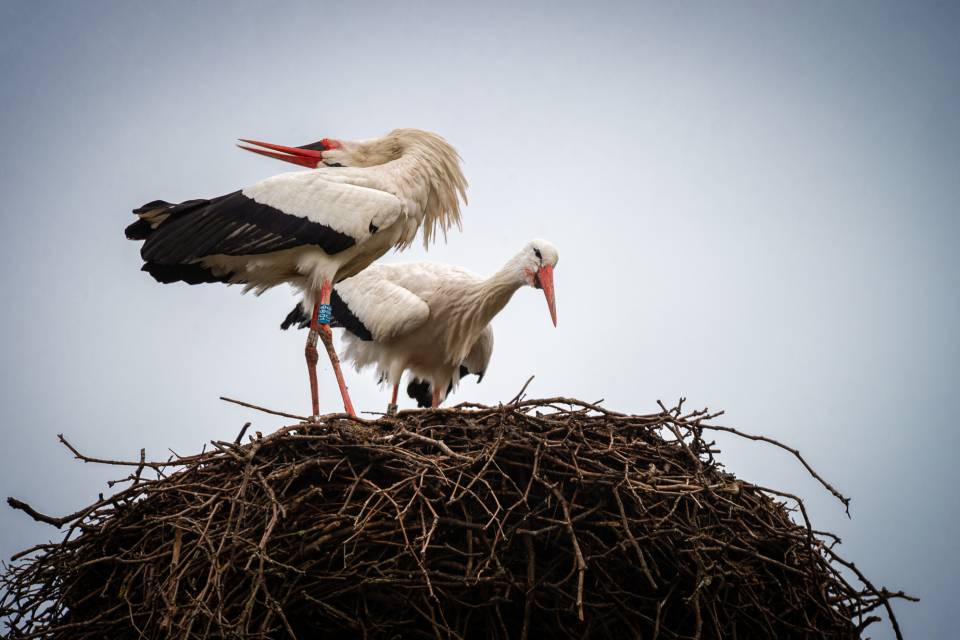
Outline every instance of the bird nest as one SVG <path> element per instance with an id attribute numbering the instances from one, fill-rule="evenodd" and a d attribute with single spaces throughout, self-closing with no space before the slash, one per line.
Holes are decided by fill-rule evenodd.
<path id="1" fill-rule="evenodd" d="M 405 412 L 366 423 L 339 414 L 284 428 L 271 435 L 217 442 L 202 454 L 159 462 L 94 460 L 70 448 L 82 460 L 129 465 L 131 472 L 115 494 L 64 518 L 49 517 L 12 498 L 10 504 L 37 519 L 68 529 L 63 539 L 18 553 L 0 581 L 0 612 L 9 638 L 313 638 L 317 637 L 454 638 L 858 638 L 882 608 L 900 636 L 889 600 L 906 595 L 877 588 L 852 564 L 837 556 L 835 536 L 812 528 L 799 498 L 736 478 L 721 467 L 705 434 L 722 431 L 768 442 L 789 450 L 828 490 L 846 503 L 794 450 L 769 439 L 710 424 L 713 415 L 676 406 L 650 415 L 626 415 L 572 399 L 556 398 L 489 407 L 469 404 L 450 409 Z"/>

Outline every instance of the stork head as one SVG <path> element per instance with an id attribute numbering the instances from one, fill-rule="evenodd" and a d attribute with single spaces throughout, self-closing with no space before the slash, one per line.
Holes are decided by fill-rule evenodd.
<path id="1" fill-rule="evenodd" d="M 325 138 L 320 141 L 297 147 L 293 147 L 248 139 L 241 139 L 241 142 L 254 146 L 236 145 L 242 149 L 309 168 L 316 168 L 321 165 L 332 166 L 346 166 L 330 156 L 342 147 L 341 141 Z"/>
<path id="2" fill-rule="evenodd" d="M 294 147 L 241 138 L 241 142 L 254 146 L 237 145 L 242 149 L 309 168 L 316 168 L 320 166 L 343 167 L 366 167 L 384 164 L 400 157 L 404 149 L 405 133 L 411 130 L 397 130 L 384 137 L 358 141 L 341 140 L 326 138 L 310 144 Z"/>
<path id="3" fill-rule="evenodd" d="M 527 245 L 516 258 L 520 270 L 520 274 L 525 284 L 532 286 L 543 291 L 554 327 L 558 323 L 555 304 L 553 272 L 559 258 L 558 251 L 554 245 L 548 241 L 536 238 Z"/>
<path id="4" fill-rule="evenodd" d="M 297 147 L 293 147 L 245 139 L 240 140 L 246 145 L 238 145 L 242 149 L 309 168 L 342 167 L 364 168 L 385 164 L 409 156 L 411 161 L 400 173 L 402 178 L 417 185 L 413 191 L 426 190 L 422 205 L 407 212 L 416 219 L 417 225 L 399 238 L 395 246 L 402 249 L 411 243 L 419 226 L 426 248 L 440 232 L 446 240 L 447 231 L 455 226 L 460 229 L 460 203 L 466 204 L 467 182 L 460 168 L 460 158 L 455 149 L 439 135 L 423 130 L 407 128 L 394 130 L 383 137 L 365 140 L 353 141 L 325 138 L 317 142 Z"/>

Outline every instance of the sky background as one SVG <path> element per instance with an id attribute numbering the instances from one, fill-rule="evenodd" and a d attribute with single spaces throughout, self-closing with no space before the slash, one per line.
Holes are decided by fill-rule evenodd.
<path id="1" fill-rule="evenodd" d="M 378 136 L 400 126 L 440 132 L 460 151 L 470 186 L 463 231 L 426 253 L 419 245 L 388 261 L 434 259 L 490 274 L 535 236 L 553 240 L 562 255 L 556 271 L 559 328 L 552 328 L 540 292 L 522 289 L 495 321 L 496 351 L 484 382 L 464 384 L 454 400 L 507 401 L 532 373 L 531 396 L 569 395 L 637 414 L 656 411 L 656 399 L 727 410 L 720 422 L 798 446 L 818 471 L 853 499 L 851 517 L 786 453 L 763 445 L 720 438 L 722 462 L 744 479 L 803 495 L 816 525 L 843 537 L 842 553 L 876 582 L 920 596 L 920 604 L 896 606 L 907 637 L 944 638 L 954 635 L 960 531 L 955 408 L 960 380 L 960 4 L 943 2 L 661 3 L 423 3 L 1 2 L 0 7 L 0 265 L 2 360 L 0 366 L 0 494 L 20 497 L 46 513 L 65 514 L 91 502 L 118 471 L 79 463 L 55 441 L 61 431 L 85 453 L 125 458 L 196 452 L 207 440 L 233 438 L 245 420 L 266 433 L 285 421 L 223 403 L 220 394 L 300 414 L 310 409 L 301 335 L 277 329 L 296 298 L 284 287 L 257 298 L 235 287 L 160 285 L 139 271 L 138 245 L 123 238 L 131 209 L 153 199 L 179 200 L 223 194 L 288 168 L 234 148 L 238 136 L 291 144 Z M 0 558 L 55 535 L 55 531 L 3 506 L 0 510 Z M 387 399 L 369 374 L 349 372 L 348 381 L 359 410 L 382 411 Z M 320 370 L 322 410 L 340 410 L 329 364 Z M 873 638 L 892 638 L 890 630 L 874 625 Z"/>

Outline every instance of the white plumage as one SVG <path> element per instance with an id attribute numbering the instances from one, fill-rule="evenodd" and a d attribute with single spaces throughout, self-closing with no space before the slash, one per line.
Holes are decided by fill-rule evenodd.
<path id="1" fill-rule="evenodd" d="M 346 329 L 344 358 L 352 362 L 357 370 L 374 365 L 384 381 L 397 388 L 404 371 L 410 371 L 412 377 L 429 382 L 433 392 L 432 405 L 437 406 L 451 386 L 459 381 L 461 364 L 477 374 L 485 371 L 492 347 L 492 333 L 488 325 L 521 286 L 528 285 L 543 289 L 554 324 L 556 320 L 553 284 L 553 269 L 558 259 L 557 249 L 546 240 L 533 240 L 491 277 L 484 278 L 460 267 L 428 262 L 401 264 L 377 264 L 336 285 L 333 300 L 337 323 Z M 288 317 L 285 326 L 298 319 L 296 311 Z"/>
<path id="2" fill-rule="evenodd" d="M 140 219 L 126 229 L 128 237 L 144 241 L 141 253 L 145 263 L 143 268 L 161 282 L 236 282 L 258 292 L 287 282 L 302 290 L 307 308 L 312 308 L 313 325 L 307 346 L 314 414 L 318 412 L 315 375 L 315 344 L 319 325 L 339 383 L 347 412 L 354 413 L 325 324 L 316 322 L 320 304 L 328 304 L 331 285 L 362 271 L 392 247 L 408 247 L 422 228 L 425 246 L 439 229 L 444 235 L 451 226 L 460 224 L 460 202 L 465 200 L 466 185 L 455 150 L 438 135 L 414 129 L 398 129 L 381 138 L 362 141 L 323 140 L 300 148 L 248 141 L 264 149 L 243 148 L 314 169 L 306 172 L 283 173 L 222 197 L 173 204 L 156 200 L 134 211 Z"/>
<path id="3" fill-rule="evenodd" d="M 449 394 L 456 389 L 463 378 L 469 375 L 477 375 L 477 383 L 481 382 L 487 371 L 492 354 L 494 343 L 494 337 L 491 325 L 487 325 L 454 375 L 454 379 L 443 392 L 438 401 L 442 403 Z M 406 388 L 408 396 L 416 400 L 419 407 L 431 407 L 433 403 L 432 384 L 428 381 L 422 380 L 412 375 Z M 394 413 L 397 409 L 396 386 L 391 402 L 388 406 L 388 413 Z M 385 373 L 381 372 L 382 379 L 386 380 Z"/>

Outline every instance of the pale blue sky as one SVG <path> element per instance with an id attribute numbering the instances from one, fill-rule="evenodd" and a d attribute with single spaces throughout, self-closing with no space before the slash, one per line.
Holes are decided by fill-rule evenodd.
<path id="1" fill-rule="evenodd" d="M 369 138 L 401 126 L 439 131 L 460 150 L 471 185 L 463 232 L 426 254 L 420 247 L 388 260 L 436 259 L 491 273 L 533 236 L 551 239 L 562 251 L 556 274 L 559 328 L 551 328 L 540 294 L 522 290 L 495 323 L 497 349 L 483 385 L 466 384 L 455 398 L 489 402 L 509 399 L 532 373 L 531 394 L 602 398 L 615 409 L 645 413 L 684 394 L 693 405 L 728 409 L 723 422 L 796 444 L 825 476 L 853 498 L 852 520 L 789 457 L 769 448 L 721 439 L 723 461 L 742 478 L 805 495 L 816 524 L 843 536 L 843 553 L 877 582 L 914 592 L 923 602 L 896 608 L 910 638 L 949 637 L 958 594 L 957 430 L 952 413 L 960 380 L 960 219 L 960 5 L 953 3 L 814 2 L 792 3 L 416 3 L 14 2 L 0 1 L 0 286 L 4 292 L 0 400 L 0 490 L 55 514 L 73 511 L 103 491 L 111 470 L 74 463 L 54 439 L 62 431 L 82 449 L 105 457 L 194 451 L 209 439 L 232 437 L 247 418 L 265 432 L 283 422 L 222 404 L 221 393 L 296 412 L 308 410 L 301 336 L 276 330 L 295 298 L 283 289 L 255 298 L 226 287 L 159 286 L 139 270 L 138 247 L 122 238 L 132 208 L 155 198 L 174 200 L 223 194 L 284 168 L 232 148 L 241 135 L 296 145 L 321 138 Z M 55 533 L 2 508 L 0 554 L 4 558 Z M 358 407 L 380 411 L 386 398 L 368 375 L 347 374 Z M 322 407 L 336 411 L 338 399 L 329 370 L 321 369 Z M 874 626 L 873 638 L 892 637 Z"/>

